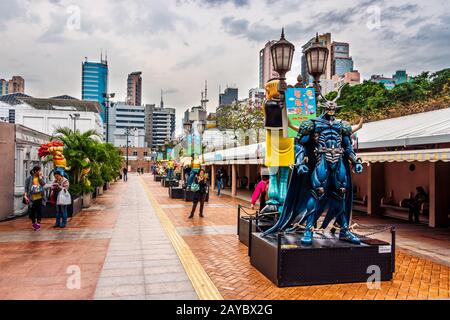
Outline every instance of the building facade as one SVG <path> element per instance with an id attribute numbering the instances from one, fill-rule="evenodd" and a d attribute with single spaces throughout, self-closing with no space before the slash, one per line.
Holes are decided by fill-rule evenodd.
<path id="1" fill-rule="evenodd" d="M 3 164 L 0 173 L 0 221 L 5 219 L 23 215 L 27 213 L 27 207 L 23 205 L 22 198 L 24 191 L 25 180 L 34 166 L 39 165 L 43 168 L 43 174 L 44 178 L 48 177 L 53 164 L 51 163 L 43 163 L 38 154 L 38 150 L 41 144 L 47 143 L 51 137 L 45 134 L 24 126 L 0 122 L 0 142 L 2 150 L 2 158 Z"/>
<path id="2" fill-rule="evenodd" d="M 145 173 L 151 173 L 151 164 L 152 162 L 151 151 L 149 148 L 145 148 L 129 147 L 130 148 L 123 147 L 121 150 L 123 155 L 124 161 L 124 166 L 125 168 L 128 159 L 128 168 L 129 172 L 137 172 L 138 168 L 143 168 Z M 128 155 L 126 154 L 128 150 Z"/>
<path id="3" fill-rule="evenodd" d="M 109 75 L 108 66 L 108 62 L 102 58 L 101 59 L 100 63 L 90 62 L 86 59 L 82 64 L 82 100 L 89 101 L 94 101 L 98 102 L 102 109 L 100 114 L 104 122 L 105 120 L 105 106 L 106 100 L 105 96 L 108 92 L 108 79 Z"/>
<path id="4" fill-rule="evenodd" d="M 259 63 L 259 88 L 263 90 L 267 82 L 274 78 L 278 78 L 279 74 L 274 70 L 274 66 L 272 57 L 271 53 L 271 49 L 273 45 L 277 42 L 273 40 L 267 42 L 264 48 L 260 50 Z"/>
<path id="5" fill-rule="evenodd" d="M 129 146 L 138 148 L 142 148 L 146 146 L 145 137 L 145 108 L 141 106 L 135 106 L 129 105 L 123 102 L 114 103 L 114 108 L 110 108 L 109 115 L 109 141 L 118 147 L 123 147 L 127 145 L 127 136 Z"/>
<path id="6" fill-rule="evenodd" d="M 407 73 L 406 70 L 397 70 L 393 76 L 391 77 L 386 77 L 383 75 L 372 75 L 370 79 L 370 81 L 377 83 L 380 83 L 384 85 L 386 89 L 390 90 L 394 88 L 397 85 L 408 82 L 412 79 Z"/>
<path id="7" fill-rule="evenodd" d="M 156 105 L 145 105 L 145 140 L 148 147 L 152 149 L 159 147 L 164 145 L 166 140 L 170 140 L 175 137 L 176 121 L 176 110 L 172 108 L 165 108 L 163 104 L 160 107 L 156 107 Z"/>
<path id="8" fill-rule="evenodd" d="M 0 95 L 5 95 L 19 93 L 24 94 L 25 92 L 25 80 L 20 76 L 13 76 L 11 80 L 8 81 L 4 79 L 0 79 Z"/>
<path id="9" fill-rule="evenodd" d="M 219 95 L 219 105 L 220 107 L 231 104 L 238 100 L 238 88 L 226 88 L 224 92 Z"/>
<path id="10" fill-rule="evenodd" d="M 142 72 L 134 72 L 128 75 L 127 86 L 127 104 L 133 106 L 140 106 L 142 103 Z"/>
<path id="11" fill-rule="evenodd" d="M 265 98 L 265 89 L 255 88 L 249 90 L 249 98 L 248 103 L 249 101 L 249 106 L 252 107 L 262 108 L 263 103 Z"/>
<path id="12" fill-rule="evenodd" d="M 356 71 L 346 72 L 343 76 L 335 75 L 333 77 L 333 91 L 337 91 L 339 88 L 345 84 L 348 84 L 352 86 L 357 85 L 361 83 L 361 76 L 359 72 L 360 71 L 354 70 Z"/>
<path id="13" fill-rule="evenodd" d="M 103 122 L 100 115 L 100 107 L 97 102 L 61 99 L 41 99 L 29 97 L 22 97 L 18 99 L 23 103 L 19 104 L 10 105 L 6 103 L 0 104 L 0 118 L 8 118 L 11 123 L 19 124 L 51 136 L 59 127 L 66 127 L 83 132 L 90 130 L 94 130 L 102 139 L 103 135 Z"/>
<path id="14" fill-rule="evenodd" d="M 338 75 L 339 76 L 344 76 L 345 73 L 353 71 L 354 65 L 353 59 L 350 55 L 349 43 L 339 42 L 333 42 L 331 46 L 331 50 L 332 72 L 332 76 Z"/>

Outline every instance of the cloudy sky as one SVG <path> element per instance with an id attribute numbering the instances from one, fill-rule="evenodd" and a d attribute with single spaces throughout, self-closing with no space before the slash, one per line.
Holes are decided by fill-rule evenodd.
<path id="1" fill-rule="evenodd" d="M 26 80 L 26 93 L 38 97 L 46 97 L 63 94 L 81 97 L 81 63 L 86 56 L 95 61 L 99 60 L 101 50 L 107 50 L 110 67 L 110 91 L 115 92 L 120 100 L 124 100 L 126 93 L 126 79 L 129 72 L 143 71 L 143 99 L 145 103 L 159 103 L 161 88 L 166 92 L 166 105 L 176 107 L 180 115 L 186 108 L 198 105 L 205 80 L 209 81 L 210 111 L 214 110 L 218 100 L 219 87 L 239 86 L 241 99 L 246 96 L 249 89 L 258 85 L 258 52 L 268 40 L 279 38 L 281 27 L 286 27 L 286 37 L 297 46 L 293 70 L 290 75 L 293 80 L 300 71 L 300 47 L 316 33 L 331 32 L 333 40 L 348 42 L 356 67 L 366 79 L 375 73 L 391 75 L 398 69 L 407 69 L 408 73 L 415 74 L 423 70 L 433 71 L 450 66 L 450 6 L 447 0 L 407 1 L 369 0 L 158 0 L 0 0 L 0 78 L 8 78 L 13 75 L 22 75 Z"/>

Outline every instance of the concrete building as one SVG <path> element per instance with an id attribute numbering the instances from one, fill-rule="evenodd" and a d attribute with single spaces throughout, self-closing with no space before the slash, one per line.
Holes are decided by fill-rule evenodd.
<path id="1" fill-rule="evenodd" d="M 332 44 L 331 37 L 331 33 L 327 33 L 325 34 L 319 35 L 319 40 L 321 44 L 329 49 L 330 54 L 329 54 L 324 75 L 322 75 L 321 79 L 326 79 L 330 80 L 332 77 L 332 59 L 331 54 L 332 50 L 331 46 Z M 315 41 L 317 37 L 312 37 L 307 43 L 302 46 L 302 53 L 303 51 L 301 62 L 301 74 L 305 83 L 307 84 L 313 82 L 313 78 L 308 74 L 307 63 L 306 59 L 305 52 Z"/>
<path id="2" fill-rule="evenodd" d="M 359 72 L 360 71 L 354 70 L 356 71 L 346 72 L 343 76 L 335 75 L 334 75 L 332 79 L 333 85 L 333 91 L 337 91 L 342 85 L 347 84 L 351 85 L 352 86 L 357 85 L 361 83 L 361 76 Z"/>
<path id="3" fill-rule="evenodd" d="M 259 88 L 249 89 L 249 106 L 252 107 L 262 108 L 263 103 L 265 98 L 265 90 Z"/>
<path id="4" fill-rule="evenodd" d="M 123 102 L 118 102 L 109 110 L 109 141 L 118 147 L 124 147 L 127 143 L 127 133 L 128 135 L 129 146 L 138 148 L 142 148 L 146 146 L 145 137 L 145 107 L 129 105 Z"/>
<path id="5" fill-rule="evenodd" d="M 354 63 L 352 58 L 350 54 L 349 44 L 342 42 L 332 42 L 331 49 L 332 76 L 344 76 L 345 73 L 353 71 L 354 67 Z"/>
<path id="6" fill-rule="evenodd" d="M 176 110 L 173 108 L 165 108 L 163 101 L 160 106 L 161 107 L 156 107 L 156 105 L 145 105 L 145 141 L 148 147 L 152 149 L 156 148 L 163 145 L 167 139 L 171 140 L 171 139 L 175 138 L 176 120 Z"/>
<path id="7" fill-rule="evenodd" d="M 219 98 L 219 107 L 226 106 L 224 105 L 229 105 L 233 103 L 238 100 L 238 88 L 226 88 L 224 92 L 225 93 L 220 93 Z"/>
<path id="8" fill-rule="evenodd" d="M 45 134 L 21 125 L 17 125 L 0 122 L 0 141 L 2 160 L 2 170 L 0 170 L 0 221 L 5 219 L 23 215 L 27 213 L 27 207 L 22 204 L 22 198 L 24 191 L 25 180 L 32 168 L 36 165 L 40 165 L 43 169 L 44 177 L 47 177 L 52 167 L 52 163 L 44 164 L 38 156 L 38 150 L 41 144 L 47 143 L 51 137 Z"/>
<path id="9" fill-rule="evenodd" d="M 397 70 L 393 76 L 391 77 L 386 77 L 383 75 L 372 75 L 370 79 L 370 81 L 383 84 L 385 88 L 389 90 L 394 88 L 397 85 L 408 82 L 412 79 L 411 78 L 406 72 L 406 70 Z"/>
<path id="10" fill-rule="evenodd" d="M 128 166 L 129 172 L 137 172 L 137 168 L 144 168 L 144 173 L 151 173 L 151 161 L 152 163 L 151 149 L 147 148 L 129 147 L 128 150 L 128 157 L 127 156 L 127 148 L 122 146 L 121 150 L 123 155 L 124 161 L 124 166 L 126 166 L 126 162 L 127 158 L 128 158 Z"/>
<path id="11" fill-rule="evenodd" d="M 53 135 L 58 127 L 66 127 L 84 132 L 88 130 L 95 130 L 99 136 L 103 138 L 103 122 L 100 116 L 100 105 L 96 102 L 66 99 L 41 99 L 29 97 L 17 97 L 14 99 L 0 99 L 0 112 L 0 118 L 8 117 L 11 122 L 25 126 L 48 135 Z M 11 101 L 15 104 L 9 104 L 3 101 Z M 16 104 L 15 100 L 19 100 L 22 104 Z M 5 97 L 12 98 L 10 96 Z"/>
<path id="12" fill-rule="evenodd" d="M 104 95 L 108 93 L 108 79 L 109 75 L 107 58 L 104 61 L 102 56 L 100 63 L 90 62 L 86 59 L 82 64 L 82 100 L 89 101 L 94 101 L 98 102 L 101 107 L 101 112 L 100 114 L 104 122 L 105 120 L 105 107 L 106 99 Z"/>
<path id="13" fill-rule="evenodd" d="M 278 78 L 279 74 L 274 70 L 274 66 L 271 51 L 272 46 L 277 42 L 274 40 L 267 42 L 264 48 L 260 50 L 259 59 L 259 88 L 264 89 L 266 83 L 273 78 Z"/>
<path id="14" fill-rule="evenodd" d="M 133 106 L 141 106 L 142 102 L 142 72 L 134 72 L 128 75 L 127 86 L 127 104 Z"/>
<path id="15" fill-rule="evenodd" d="M 24 94 L 25 90 L 25 80 L 20 76 L 13 76 L 11 80 L 8 81 L 4 79 L 0 79 L 0 96 L 2 95 L 6 95 L 11 94 L 20 93 Z"/>

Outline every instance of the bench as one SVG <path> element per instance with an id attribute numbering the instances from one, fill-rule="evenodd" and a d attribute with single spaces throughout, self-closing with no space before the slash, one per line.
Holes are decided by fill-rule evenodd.
<path id="1" fill-rule="evenodd" d="M 407 202 L 414 198 L 412 193 L 409 194 L 409 198 L 404 199 L 397 203 L 394 197 L 394 191 L 391 191 L 389 196 L 381 198 L 381 202 L 380 207 L 384 209 L 384 215 L 390 217 L 409 221 L 409 209 L 407 205 Z M 429 212 L 429 203 L 425 203 L 421 206 L 419 219 L 421 223 L 428 224 L 429 222 L 428 212 Z"/>
<path id="2" fill-rule="evenodd" d="M 367 213 L 368 200 L 368 196 L 360 197 L 356 196 L 353 201 L 353 209 L 357 211 Z"/>

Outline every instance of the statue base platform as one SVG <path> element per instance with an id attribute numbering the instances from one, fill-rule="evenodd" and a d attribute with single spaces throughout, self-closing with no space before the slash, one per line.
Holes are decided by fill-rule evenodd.
<path id="1" fill-rule="evenodd" d="M 395 270 L 395 230 L 392 228 L 392 244 L 374 239 L 365 238 L 359 246 L 338 239 L 338 234 L 326 234 L 326 239 L 317 233 L 312 245 L 306 246 L 301 244 L 302 233 L 273 235 L 264 238 L 261 233 L 252 233 L 250 238 L 249 251 L 251 264 L 275 284 L 279 287 L 302 286 L 351 283 L 365 283 L 374 277 L 375 269 L 380 268 L 379 281 L 391 281 Z"/>
<path id="2" fill-rule="evenodd" d="M 246 207 L 240 205 L 238 208 L 237 234 L 239 237 L 239 241 L 243 244 L 248 247 L 252 233 L 259 232 L 263 232 L 267 230 L 274 225 L 274 222 L 263 221 L 259 221 L 259 213 L 253 216 L 247 215 L 243 215 L 241 210 Z M 250 208 L 245 208 L 250 210 Z"/>
<path id="3" fill-rule="evenodd" d="M 170 180 L 164 179 L 163 186 L 166 188 L 175 187 L 179 187 L 179 181 L 172 179 L 174 180 Z"/>
<path id="4" fill-rule="evenodd" d="M 193 202 L 194 196 L 195 194 L 196 193 L 192 191 L 187 189 L 184 189 L 184 198 L 183 196 L 184 201 L 189 202 Z M 209 202 L 209 193 L 207 193 L 206 196 L 205 202 Z"/>
<path id="5" fill-rule="evenodd" d="M 172 199 L 184 199 L 184 189 L 179 187 L 169 187 L 169 197 Z"/>
<path id="6" fill-rule="evenodd" d="M 161 182 L 161 181 L 163 178 L 163 176 L 155 175 L 154 177 L 154 181 L 157 182 Z"/>

